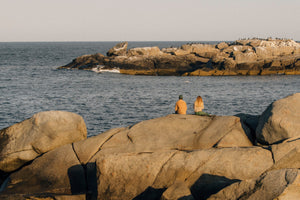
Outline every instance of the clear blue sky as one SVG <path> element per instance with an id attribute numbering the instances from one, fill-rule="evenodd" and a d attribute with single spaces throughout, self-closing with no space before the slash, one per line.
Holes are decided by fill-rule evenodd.
<path id="1" fill-rule="evenodd" d="M 104 0 L 0 0 L 0 42 L 15 41 L 201 41 L 234 40 L 246 37 L 280 37 L 300 40 L 300 0 Z"/>

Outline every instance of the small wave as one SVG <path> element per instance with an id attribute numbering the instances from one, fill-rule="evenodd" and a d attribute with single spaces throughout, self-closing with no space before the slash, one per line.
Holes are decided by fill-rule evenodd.
<path id="1" fill-rule="evenodd" d="M 120 72 L 119 68 L 108 69 L 104 69 L 104 66 L 98 66 L 94 68 L 91 70 L 97 73 L 109 72 L 110 73 L 120 73 Z"/>

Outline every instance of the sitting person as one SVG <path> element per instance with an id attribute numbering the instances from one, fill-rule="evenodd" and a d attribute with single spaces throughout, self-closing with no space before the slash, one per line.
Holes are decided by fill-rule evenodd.
<path id="1" fill-rule="evenodd" d="M 176 103 L 175 108 L 175 113 L 178 114 L 186 114 L 187 107 L 186 103 L 183 99 L 183 95 L 179 95 L 179 99 Z"/>
<path id="2" fill-rule="evenodd" d="M 198 96 L 195 102 L 194 103 L 194 109 L 195 115 L 204 116 L 208 116 L 210 115 L 202 111 L 204 109 L 204 105 L 203 100 L 201 96 Z"/>

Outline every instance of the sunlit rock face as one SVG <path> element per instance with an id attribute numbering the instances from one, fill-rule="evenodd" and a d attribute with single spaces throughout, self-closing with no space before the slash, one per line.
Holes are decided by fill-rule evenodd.
<path id="1" fill-rule="evenodd" d="M 136 199 L 226 199 L 230 200 L 247 199 L 297 199 L 300 195 L 300 178 L 299 174 L 300 162 L 300 137 L 299 132 L 300 92 L 274 102 L 259 117 L 253 117 L 243 114 L 236 116 L 211 116 L 181 115 L 173 114 L 162 117 L 140 122 L 129 127 L 116 128 L 86 139 L 77 135 L 86 136 L 85 130 L 81 135 L 75 131 L 85 129 L 81 117 L 72 113 L 38 113 L 31 118 L 2 131 L 17 131 L 12 134 L 17 136 L 22 126 L 26 131 L 21 133 L 25 136 L 38 135 L 44 140 L 38 140 L 35 149 L 44 152 L 30 162 L 25 163 L 16 170 L 7 173 L 4 180 L 1 172 L 2 184 L 0 194 L 0 199 L 99 199 L 108 200 L 121 198 L 125 200 Z M 16 146 L 1 143 L 17 150 L 23 144 L 27 144 L 27 140 L 22 140 Z M 62 145 L 50 150 L 43 150 L 57 143 Z M 30 124 L 39 124 L 38 128 L 31 128 Z M 65 145 L 65 137 L 72 138 Z"/>

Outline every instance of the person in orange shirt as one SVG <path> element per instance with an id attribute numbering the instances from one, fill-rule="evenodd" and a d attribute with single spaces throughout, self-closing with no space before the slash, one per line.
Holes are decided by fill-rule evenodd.
<path id="1" fill-rule="evenodd" d="M 186 114 L 187 107 L 186 103 L 183 99 L 183 95 L 179 95 L 179 99 L 176 103 L 175 108 L 175 113 L 178 114 Z"/>

